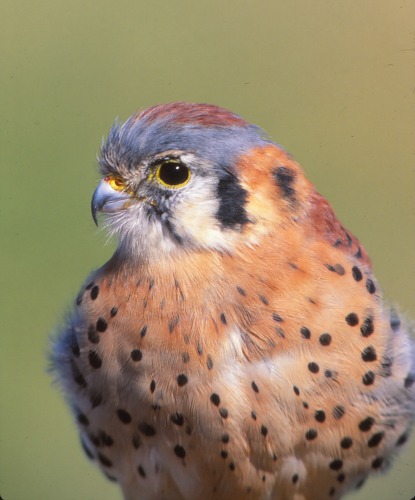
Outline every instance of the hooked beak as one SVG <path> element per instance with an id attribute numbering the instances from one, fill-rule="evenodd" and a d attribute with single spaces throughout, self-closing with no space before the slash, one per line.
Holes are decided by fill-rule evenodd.
<path id="1" fill-rule="evenodd" d="M 113 189 L 110 185 L 107 179 L 103 179 L 98 185 L 93 195 L 91 203 L 91 211 L 94 222 L 98 226 L 97 212 L 110 213 L 118 212 L 124 208 L 127 201 L 131 200 L 131 196 L 125 191 L 118 191 Z"/>

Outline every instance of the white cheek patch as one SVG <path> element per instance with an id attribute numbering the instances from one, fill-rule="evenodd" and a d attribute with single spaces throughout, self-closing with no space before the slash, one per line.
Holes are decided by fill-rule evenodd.
<path id="1" fill-rule="evenodd" d="M 223 251 L 230 250 L 235 237 L 232 231 L 223 230 L 220 226 L 216 217 L 219 207 L 219 202 L 217 198 L 217 178 L 199 177 L 189 184 L 186 190 L 177 202 L 172 212 L 173 224 L 178 234 L 183 236 L 183 239 L 190 241 L 197 246 L 211 248 Z"/>

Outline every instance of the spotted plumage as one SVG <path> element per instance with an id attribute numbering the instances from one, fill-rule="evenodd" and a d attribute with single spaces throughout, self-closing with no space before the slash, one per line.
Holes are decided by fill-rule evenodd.
<path id="1" fill-rule="evenodd" d="M 76 418 L 85 454 L 100 466 L 109 479 L 119 482 L 126 499 L 151 498 L 181 499 L 238 498 L 311 499 L 340 498 L 343 493 L 361 486 L 369 474 L 385 470 L 408 438 L 415 413 L 415 356 L 407 322 L 386 307 L 366 253 L 358 241 L 339 223 L 327 201 L 314 188 L 290 156 L 255 127 L 230 112 L 211 105 L 177 103 L 152 107 L 113 127 L 101 151 L 100 166 L 103 178 L 92 199 L 92 213 L 105 212 L 108 231 L 118 236 L 119 244 L 113 257 L 87 279 L 76 300 L 72 314 L 54 343 L 53 366 Z"/>

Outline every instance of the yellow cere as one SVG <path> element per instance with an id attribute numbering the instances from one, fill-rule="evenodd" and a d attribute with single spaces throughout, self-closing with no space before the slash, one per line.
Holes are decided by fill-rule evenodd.
<path id="1" fill-rule="evenodd" d="M 107 176 L 106 178 L 105 176 L 105 181 L 109 184 L 112 189 L 116 191 L 124 191 L 128 192 L 128 190 L 124 182 L 120 177 L 112 176 Z"/>

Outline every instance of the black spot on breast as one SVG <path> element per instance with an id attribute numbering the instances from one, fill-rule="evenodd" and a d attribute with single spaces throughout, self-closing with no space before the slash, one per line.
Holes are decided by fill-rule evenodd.
<path id="1" fill-rule="evenodd" d="M 102 360 L 100 356 L 94 351 L 90 351 L 88 355 L 89 364 L 90 364 L 92 368 L 99 369 L 102 365 Z"/>
<path id="2" fill-rule="evenodd" d="M 375 447 L 379 445 L 379 444 L 382 440 L 384 436 L 384 433 L 382 432 L 377 432 L 379 433 L 375 433 L 368 441 L 368 447 Z"/>
<path id="3" fill-rule="evenodd" d="M 94 300 L 98 297 L 99 293 L 99 289 L 98 285 L 94 285 L 96 286 L 93 286 L 90 292 L 90 296 L 92 300 Z"/>
<path id="4" fill-rule="evenodd" d="M 218 394 L 214 393 L 210 396 L 211 403 L 212 402 L 215 406 L 219 406 L 220 402 L 220 398 Z"/>
<path id="5" fill-rule="evenodd" d="M 357 314 L 353 312 L 351 313 L 349 313 L 345 318 L 346 323 L 350 326 L 355 326 L 359 323 L 359 319 Z"/>
<path id="6" fill-rule="evenodd" d="M 107 467 L 111 467 L 112 466 L 112 462 L 104 455 L 100 453 L 97 454 L 98 458 L 102 465 L 103 465 Z"/>
<path id="7" fill-rule="evenodd" d="M 341 276 L 342 276 L 345 274 L 345 270 L 343 266 L 340 264 L 330 265 L 332 264 L 325 264 L 325 267 L 330 271 L 336 273 Z"/>
<path id="8" fill-rule="evenodd" d="M 146 476 L 146 474 L 144 469 L 140 464 L 137 469 L 138 471 L 138 472 L 142 478 L 145 478 Z"/>
<path id="9" fill-rule="evenodd" d="M 310 339 L 311 335 L 311 334 L 310 330 L 306 327 L 301 327 L 300 331 L 301 335 L 304 339 Z"/>
<path id="10" fill-rule="evenodd" d="M 367 290 L 370 294 L 374 294 L 376 290 L 375 284 L 374 284 L 373 280 L 372 280 L 368 278 L 366 282 L 366 286 Z"/>
<path id="11" fill-rule="evenodd" d="M 261 428 L 261 434 L 265 437 L 267 436 L 268 432 L 268 428 L 264 425 L 262 425 Z"/>
<path id="12" fill-rule="evenodd" d="M 131 422 L 131 416 L 126 410 L 122 409 L 118 409 L 117 411 L 117 415 L 121 422 L 125 424 L 127 424 Z"/>
<path id="13" fill-rule="evenodd" d="M 252 381 L 251 386 L 254 391 L 254 392 L 259 393 L 259 389 L 256 383 L 254 382 L 256 381 Z"/>
<path id="14" fill-rule="evenodd" d="M 315 420 L 320 423 L 322 423 L 325 421 L 326 417 L 325 412 L 322 410 L 316 410 L 314 416 Z"/>
<path id="15" fill-rule="evenodd" d="M 118 310 L 118 308 L 114 306 L 115 307 L 112 307 L 110 312 L 110 316 L 113 317 L 117 314 Z"/>
<path id="16" fill-rule="evenodd" d="M 219 205 L 216 217 L 223 228 L 231 228 L 237 225 L 242 225 L 249 222 L 245 208 L 247 197 L 247 192 L 239 183 L 236 177 L 229 174 L 225 177 L 219 179 L 217 190 Z"/>
<path id="17" fill-rule="evenodd" d="M 359 423 L 359 429 L 363 432 L 368 432 L 372 427 L 375 422 L 373 418 L 371 417 L 367 417 Z"/>
<path id="18" fill-rule="evenodd" d="M 96 330 L 99 332 L 105 332 L 108 326 L 108 325 L 105 319 L 101 317 L 97 320 L 96 326 Z"/>
<path id="19" fill-rule="evenodd" d="M 317 431 L 314 429 L 310 429 L 306 432 L 305 436 L 306 440 L 310 441 L 316 439 L 317 437 Z"/>
<path id="20" fill-rule="evenodd" d="M 138 425 L 138 427 L 139 431 L 146 436 L 151 437 L 149 436 L 153 436 L 157 433 L 156 432 L 155 428 L 151 425 L 145 422 L 143 422 Z"/>
<path id="21" fill-rule="evenodd" d="M 371 335 L 374 331 L 373 317 L 367 316 L 364 320 L 360 329 L 361 333 L 363 337 L 367 337 Z"/>
<path id="22" fill-rule="evenodd" d="M 336 459 L 329 463 L 329 465 L 330 469 L 334 470 L 338 470 L 342 468 L 343 466 L 343 461 L 339 459 Z"/>
<path id="23" fill-rule="evenodd" d="M 184 374 L 179 374 L 177 378 L 177 383 L 179 387 L 182 387 L 187 384 L 188 380 L 187 376 Z"/>
<path id="24" fill-rule="evenodd" d="M 82 413 L 78 413 L 77 418 L 78 422 L 82 425 L 87 426 L 89 425 L 89 421 L 88 417 L 84 414 Z"/>
<path id="25" fill-rule="evenodd" d="M 219 408 L 219 413 L 220 415 L 223 419 L 227 419 L 229 414 L 227 409 L 225 408 Z"/>
<path id="26" fill-rule="evenodd" d="M 88 338 L 90 342 L 95 344 L 99 343 L 100 339 L 100 338 L 93 324 L 91 324 L 88 329 Z"/>
<path id="27" fill-rule="evenodd" d="M 170 420 L 176 425 L 181 426 L 184 424 L 184 419 L 183 415 L 177 412 L 170 416 Z"/>
<path id="28" fill-rule="evenodd" d="M 376 351 L 374 347 L 373 346 L 369 346 L 365 348 L 364 348 L 361 354 L 363 361 L 368 362 L 372 362 L 376 360 L 377 358 Z"/>
<path id="29" fill-rule="evenodd" d="M 319 340 L 320 344 L 323 346 L 327 346 L 331 344 L 332 338 L 330 334 L 328 333 L 324 333 L 320 335 Z"/>
<path id="30" fill-rule="evenodd" d="M 375 374 L 373 371 L 369 371 L 365 373 L 362 378 L 362 383 L 367 386 L 372 385 L 374 382 L 375 378 Z"/>
<path id="31" fill-rule="evenodd" d="M 353 266 L 352 269 L 352 275 L 354 280 L 357 281 L 357 282 L 362 280 L 363 276 L 361 271 L 357 266 Z"/>
<path id="32" fill-rule="evenodd" d="M 291 203 L 295 203 L 296 199 L 295 194 L 295 188 L 294 190 L 293 185 L 295 178 L 295 173 L 290 169 L 286 167 L 281 166 L 274 169 L 273 174 L 274 179 L 283 197 Z"/>
<path id="33" fill-rule="evenodd" d="M 70 339 L 70 346 L 72 353 L 75 357 L 79 357 L 80 355 L 80 349 L 75 334 L 73 334 Z"/>
<path id="34" fill-rule="evenodd" d="M 186 454 L 186 453 L 185 449 L 181 446 L 180 445 L 176 445 L 174 448 L 174 453 L 175 453 L 177 457 L 181 458 L 185 458 Z"/>
<path id="35" fill-rule="evenodd" d="M 372 467 L 373 469 L 377 469 L 380 468 L 383 463 L 383 458 L 381 457 L 376 457 L 372 462 Z"/>
<path id="36" fill-rule="evenodd" d="M 343 406 L 339 405 L 338 405 L 333 408 L 332 413 L 333 417 L 337 420 L 341 419 L 344 415 L 345 413 L 345 409 Z"/>
<path id="37" fill-rule="evenodd" d="M 73 379 L 78 386 L 82 388 L 86 388 L 87 387 L 87 383 L 84 377 L 81 372 L 77 366 L 74 362 L 71 362 L 71 366 Z"/>
<path id="38" fill-rule="evenodd" d="M 353 442 L 351 438 L 349 437 L 345 437 L 341 440 L 340 444 L 342 449 L 348 449 L 352 446 Z"/>

